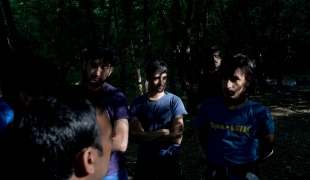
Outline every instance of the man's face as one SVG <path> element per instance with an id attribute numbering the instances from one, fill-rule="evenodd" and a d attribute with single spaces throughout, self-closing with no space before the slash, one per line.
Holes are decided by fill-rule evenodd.
<path id="1" fill-rule="evenodd" d="M 221 63 L 222 59 L 219 54 L 219 51 L 217 51 L 212 54 L 212 58 L 210 60 L 212 64 L 213 64 L 215 68 L 219 68 L 219 67 Z"/>
<path id="2" fill-rule="evenodd" d="M 250 84 L 246 79 L 245 75 L 240 68 L 239 68 L 235 70 L 233 75 L 227 77 L 223 77 L 221 83 L 222 81 L 222 85 L 224 96 L 225 98 L 232 99 L 238 99 L 244 92 L 245 94 L 246 87 Z"/>
<path id="3" fill-rule="evenodd" d="M 110 63 L 101 59 L 94 59 L 96 60 L 92 60 L 84 61 L 83 65 L 84 69 L 86 72 L 86 76 L 88 84 L 93 87 L 99 87 L 103 85 L 107 78 L 113 71 L 113 67 L 111 67 Z"/>
<path id="4" fill-rule="evenodd" d="M 98 164 L 97 175 L 96 177 L 101 180 L 108 172 L 109 165 L 112 148 L 112 127 L 107 114 L 105 111 L 105 114 L 98 115 L 101 113 L 97 113 L 97 122 L 99 126 L 101 133 L 101 142 L 103 151 L 101 155 L 98 149 Z"/>
<path id="5" fill-rule="evenodd" d="M 167 73 L 163 72 L 165 73 L 154 73 L 153 76 L 148 78 L 149 86 L 149 91 L 154 91 L 158 93 L 159 93 L 163 92 L 166 86 L 167 82 Z"/>

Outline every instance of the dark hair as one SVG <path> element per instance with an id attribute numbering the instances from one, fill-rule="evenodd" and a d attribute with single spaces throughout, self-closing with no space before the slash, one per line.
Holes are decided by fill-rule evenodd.
<path id="1" fill-rule="evenodd" d="M 87 49 L 85 53 L 85 57 L 84 57 L 86 61 L 98 59 L 103 59 L 104 61 L 108 61 L 111 65 L 112 67 L 116 65 L 117 63 L 117 59 L 115 54 L 114 51 L 108 49 L 100 46 L 92 46 Z"/>
<path id="2" fill-rule="evenodd" d="M 229 59 L 224 59 L 221 64 L 220 68 L 220 72 L 223 77 L 233 75 L 236 69 L 240 68 L 244 74 L 246 78 L 247 79 L 253 76 L 255 67 L 256 67 L 255 60 L 249 58 L 245 55 L 241 54 L 237 54 L 235 55 Z"/>
<path id="3" fill-rule="evenodd" d="M 219 56 L 221 57 L 221 52 L 219 48 L 217 47 L 219 46 L 212 46 L 209 51 L 209 53 L 210 55 L 208 56 L 212 56 L 215 52 L 219 52 Z"/>
<path id="4" fill-rule="evenodd" d="M 15 149 L 16 153 L 13 153 L 16 159 L 14 169 L 18 169 L 19 173 L 24 177 L 30 177 L 33 179 L 69 179 L 73 174 L 75 170 L 74 163 L 75 165 L 76 157 L 84 148 L 93 147 L 99 150 L 99 156 L 101 156 L 103 151 L 101 143 L 101 132 L 96 120 L 96 113 L 95 106 L 88 100 L 84 98 L 47 96 L 43 96 L 31 103 L 29 109 L 18 114 L 15 120 L 14 138 L 9 140 L 15 142 L 10 148 Z"/>
<path id="5" fill-rule="evenodd" d="M 150 61 L 146 66 L 146 71 L 145 69 L 146 75 L 147 77 L 151 77 L 154 73 L 167 73 L 168 71 L 167 64 L 162 60 L 156 60 L 154 61 Z"/>
<path id="6" fill-rule="evenodd" d="M 37 95 L 43 92 L 51 92 L 56 86 L 59 74 L 57 65 L 51 63 L 42 56 L 36 56 L 32 57 L 26 56 L 22 54 L 13 54 L 13 52 L 10 56 L 10 61 L 6 62 L 4 66 L 5 66 L 4 74 L 1 80 L 2 84 L 2 93 L 5 100 L 13 110 L 17 110 L 21 106 L 19 98 L 19 93 L 24 92 L 28 95 L 32 96 Z"/>

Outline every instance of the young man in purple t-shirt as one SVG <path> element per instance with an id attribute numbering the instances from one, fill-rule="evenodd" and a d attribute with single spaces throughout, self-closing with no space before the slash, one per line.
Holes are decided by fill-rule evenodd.
<path id="1" fill-rule="evenodd" d="M 95 93 L 97 97 L 105 103 L 107 107 L 108 113 L 111 123 L 113 127 L 113 151 L 111 157 L 108 175 L 103 180 L 127 180 L 128 176 L 126 168 L 126 162 L 124 153 L 126 150 L 128 143 L 128 123 L 129 115 L 127 105 L 127 100 L 124 94 L 119 90 L 106 82 L 107 77 L 114 71 L 113 67 L 116 62 L 116 58 L 114 52 L 110 50 L 97 46 L 87 49 L 83 63 L 84 75 L 84 80 L 83 85 L 90 91 Z"/>

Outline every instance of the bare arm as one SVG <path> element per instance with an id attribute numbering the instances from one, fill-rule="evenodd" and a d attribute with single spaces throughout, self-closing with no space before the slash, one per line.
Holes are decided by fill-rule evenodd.
<path id="1" fill-rule="evenodd" d="M 262 162 L 273 154 L 274 138 L 274 133 L 271 133 L 263 136 L 259 139 L 260 151 L 260 156 L 261 156 L 259 160 L 258 160 L 260 164 Z"/>
<path id="2" fill-rule="evenodd" d="M 171 131 L 170 133 L 159 138 L 154 141 L 154 143 L 167 143 L 171 144 L 172 143 L 181 144 L 181 143 L 183 136 L 182 134 L 184 130 L 184 127 L 183 116 L 177 116 L 177 117 L 173 119 Z"/>
<path id="3" fill-rule="evenodd" d="M 129 129 L 128 120 L 126 119 L 121 119 L 114 121 L 113 136 L 112 138 L 113 142 L 113 150 L 118 151 L 125 152 L 127 148 L 128 142 L 128 133 Z"/>
<path id="4" fill-rule="evenodd" d="M 199 127 L 197 128 L 198 132 L 198 138 L 202 148 L 204 152 L 206 151 L 208 142 L 208 130 L 207 126 L 202 126 L 204 127 Z"/>
<path id="5" fill-rule="evenodd" d="M 158 138 L 167 134 L 169 134 L 169 130 L 167 129 L 162 129 L 154 131 L 146 132 L 144 130 L 141 124 L 137 118 L 138 117 L 131 117 L 131 120 L 129 124 L 129 138 L 130 142 L 139 143 L 143 143 L 150 142 Z"/>

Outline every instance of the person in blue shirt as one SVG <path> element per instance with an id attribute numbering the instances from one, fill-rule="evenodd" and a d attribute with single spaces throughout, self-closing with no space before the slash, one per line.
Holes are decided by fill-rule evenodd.
<path id="1" fill-rule="evenodd" d="M 255 61 L 242 54 L 236 54 L 232 58 L 223 60 L 220 69 L 220 73 L 222 77 L 222 83 L 223 95 L 218 96 L 204 101 L 195 119 L 194 123 L 198 128 L 199 140 L 207 158 L 207 179 L 226 180 L 233 180 L 258 179 L 258 165 L 273 153 L 274 135 L 274 121 L 268 109 L 264 106 L 255 101 L 246 94 L 246 89 L 251 83 L 255 67 Z"/>
<path id="2" fill-rule="evenodd" d="M 0 98 L 0 132 L 2 132 L 2 131 L 9 123 L 13 121 L 14 117 L 14 113 L 12 109 L 9 106 L 3 99 L 4 98 Z"/>
<path id="3" fill-rule="evenodd" d="M 129 140 L 134 143 L 138 143 L 139 146 L 136 165 L 133 179 L 138 180 L 146 179 L 150 180 L 161 179 L 181 179 L 181 168 L 179 160 L 180 152 L 180 145 L 183 137 L 182 133 L 184 128 L 183 117 L 187 113 L 181 100 L 178 96 L 165 91 L 168 70 L 165 62 L 160 60 L 150 61 L 146 67 L 146 77 L 149 84 L 148 91 L 142 95 L 133 100 L 130 107 L 131 116 L 129 132 Z"/>

